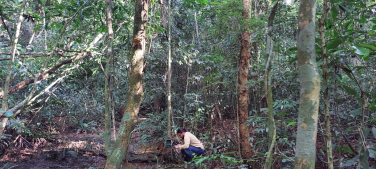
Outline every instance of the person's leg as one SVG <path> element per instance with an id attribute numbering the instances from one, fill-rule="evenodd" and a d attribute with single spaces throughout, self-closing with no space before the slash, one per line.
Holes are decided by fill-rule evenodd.
<path id="1" fill-rule="evenodd" d="M 181 151 L 183 155 L 185 155 L 187 157 L 193 158 L 193 156 L 192 152 L 188 149 L 182 149 Z"/>
<path id="2" fill-rule="evenodd" d="M 187 149 L 183 149 L 181 150 L 183 157 L 184 161 L 189 162 L 192 160 L 193 156 L 192 152 Z"/>
<path id="3" fill-rule="evenodd" d="M 188 150 L 192 153 L 190 154 L 195 153 L 197 155 L 201 155 L 206 151 L 204 150 L 203 149 L 191 146 L 190 145 L 188 149 L 185 150 Z M 193 158 L 193 154 L 192 156 L 189 156 Z"/>
<path id="4" fill-rule="evenodd" d="M 201 155 L 206 151 L 204 150 L 203 149 L 191 146 L 190 146 L 186 149 L 182 149 L 181 151 L 183 155 L 185 161 L 190 162 L 194 156 L 193 153 L 196 155 Z"/>

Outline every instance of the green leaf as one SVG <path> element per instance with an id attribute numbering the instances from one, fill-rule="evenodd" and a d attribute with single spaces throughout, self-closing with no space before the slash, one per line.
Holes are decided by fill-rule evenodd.
<path id="1" fill-rule="evenodd" d="M 367 126 L 366 128 L 362 129 L 364 137 L 365 138 L 367 138 L 371 131 Z"/>
<path id="2" fill-rule="evenodd" d="M 362 45 L 358 45 L 372 50 L 375 50 L 376 52 L 376 46 L 371 45 L 367 44 L 360 44 Z M 375 26 L 376 26 L 376 25 L 375 24 Z"/>
<path id="3" fill-rule="evenodd" d="M 368 164 L 369 153 L 368 149 L 364 149 L 366 150 L 361 154 L 360 159 L 360 164 L 362 165 L 363 169 L 369 169 L 369 162 Z"/>
<path id="4" fill-rule="evenodd" d="M 362 113 L 361 109 L 360 108 L 358 109 L 353 110 L 349 113 L 352 114 L 354 116 L 361 115 Z"/>
<path id="5" fill-rule="evenodd" d="M 78 157 L 77 152 L 73 151 L 68 151 L 66 152 L 76 158 Z"/>
<path id="6" fill-rule="evenodd" d="M 340 1 L 341 0 L 330 0 L 331 3 L 336 3 Z"/>
<path id="7" fill-rule="evenodd" d="M 376 128 L 374 127 L 372 127 L 372 133 L 375 139 L 376 139 Z"/>
<path id="8" fill-rule="evenodd" d="M 297 51 L 297 47 L 290 47 L 292 48 L 288 48 L 287 51 Z"/>
<path id="9" fill-rule="evenodd" d="M 375 26 L 371 26 L 373 27 L 370 29 L 375 30 L 376 30 L 376 25 L 373 25 Z"/>
<path id="10" fill-rule="evenodd" d="M 337 8 L 333 7 L 331 10 L 332 14 L 332 18 L 334 22 L 338 20 L 337 19 L 338 12 Z"/>
<path id="11" fill-rule="evenodd" d="M 346 7 L 342 6 L 343 5 L 338 5 L 339 7 L 342 11 L 351 13 L 352 11 Z"/>
<path id="12" fill-rule="evenodd" d="M 370 50 L 357 45 L 355 45 L 351 47 L 355 49 L 355 53 L 362 56 L 368 56 L 370 54 Z"/>
<path id="13" fill-rule="evenodd" d="M 292 125 L 297 125 L 297 122 L 290 122 L 286 127 L 286 128 Z"/>
<path id="14" fill-rule="evenodd" d="M 8 118 L 12 116 L 13 116 L 13 112 L 12 111 L 9 111 L 5 112 L 4 116 Z"/>
<path id="15" fill-rule="evenodd" d="M 365 15 L 364 17 L 363 15 L 361 19 L 354 19 L 357 21 L 361 23 L 365 23 L 366 21 Z"/>
<path id="16" fill-rule="evenodd" d="M 203 162 L 205 159 L 206 158 L 202 158 L 198 159 L 195 163 L 195 164 L 199 164 Z"/>
<path id="17" fill-rule="evenodd" d="M 337 47 L 342 43 L 342 40 L 340 39 L 332 39 L 329 41 L 328 42 L 326 46 L 327 50 L 336 48 Z"/>
<path id="18" fill-rule="evenodd" d="M 347 93 L 352 95 L 357 96 L 357 92 L 353 89 L 347 86 L 343 85 L 342 87 Z"/>
<path id="19" fill-rule="evenodd" d="M 356 164 L 359 158 L 359 155 L 355 156 L 353 159 L 346 161 L 346 163 L 342 166 L 346 167 L 351 166 Z"/>
<path id="20" fill-rule="evenodd" d="M 375 111 L 376 109 L 376 104 L 375 103 L 371 103 L 369 107 L 369 108 L 371 111 Z"/>

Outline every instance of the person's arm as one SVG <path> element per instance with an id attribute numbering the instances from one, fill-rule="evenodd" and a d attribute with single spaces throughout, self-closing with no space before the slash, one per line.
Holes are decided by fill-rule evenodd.
<path id="1" fill-rule="evenodd" d="M 185 149 L 189 148 L 190 142 L 190 135 L 186 134 L 184 137 L 184 144 L 183 145 L 179 145 L 179 149 Z"/>

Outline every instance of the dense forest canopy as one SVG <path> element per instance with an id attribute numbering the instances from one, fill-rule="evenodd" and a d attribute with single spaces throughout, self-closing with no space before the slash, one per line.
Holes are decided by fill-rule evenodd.
<path id="1" fill-rule="evenodd" d="M 16 164 L 26 150 L 33 150 L 25 161 L 52 159 L 52 155 L 40 156 L 40 152 L 60 154 L 53 160 L 66 160 L 71 156 L 79 158 L 89 151 L 104 158 L 104 162 L 88 162 L 85 167 L 110 168 L 120 168 L 122 161 L 133 163 L 153 162 L 166 168 L 181 168 L 183 164 L 178 152 L 164 145 L 166 140 L 178 141 L 174 132 L 180 127 L 186 128 L 204 143 L 206 154 L 194 159 L 196 166 L 210 168 L 334 168 L 375 167 L 376 135 L 376 102 L 375 98 L 376 60 L 376 3 L 369 0 L 245 0 L 136 0 L 132 1 L 120 0 L 2 0 L 0 4 L 0 99 L 2 104 L 0 111 L 0 166 L 4 167 Z M 57 147 L 72 144 L 72 133 L 77 139 L 84 136 L 90 148 Z M 141 144 L 146 147 L 141 160 L 134 159 Z M 98 145 L 101 149 L 94 151 L 92 145 Z M 150 147 L 158 148 L 151 153 Z"/>

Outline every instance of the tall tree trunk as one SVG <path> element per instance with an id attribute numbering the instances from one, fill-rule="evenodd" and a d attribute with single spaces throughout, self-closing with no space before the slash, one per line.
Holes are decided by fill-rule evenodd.
<path id="1" fill-rule="evenodd" d="M 104 89 L 105 95 L 105 127 L 104 136 L 106 152 L 106 155 L 109 156 L 111 152 L 110 150 L 111 136 L 111 96 L 109 88 L 110 80 L 110 76 L 111 76 L 109 72 L 110 70 L 112 58 L 112 50 L 114 35 L 113 36 L 112 19 L 112 9 L 111 11 L 112 4 L 112 0 L 106 0 L 106 23 L 108 32 L 106 60 L 106 65 L 104 75 L 105 73 L 105 85 Z"/>
<path id="2" fill-rule="evenodd" d="M 168 108 L 167 127 L 167 135 L 168 139 L 170 139 L 172 138 L 171 133 L 171 116 L 172 112 L 171 99 L 171 77 L 172 73 L 171 66 L 171 29 L 171 0 L 169 0 L 168 9 L 168 69 L 167 88 L 167 100 Z"/>
<path id="3" fill-rule="evenodd" d="M 315 24 L 316 4 L 316 0 L 301 0 L 300 3 L 298 18 L 298 41 L 297 45 L 298 51 L 298 64 L 299 70 L 298 70 L 300 85 L 300 102 L 298 118 L 298 126 L 296 146 L 295 164 L 295 168 L 300 169 L 315 169 L 316 148 L 317 128 L 320 87 L 320 78 L 317 70 L 315 50 Z"/>
<path id="4" fill-rule="evenodd" d="M 131 65 L 131 69 L 128 78 L 129 89 L 127 98 L 126 107 L 123 116 L 119 129 L 118 136 L 111 154 L 107 159 L 106 168 L 113 169 L 119 168 L 122 161 L 127 153 L 127 150 L 132 131 L 133 131 L 137 121 L 137 117 L 139 112 L 139 108 L 142 101 L 143 93 L 142 82 L 144 63 L 144 57 L 146 40 L 146 28 L 148 16 L 148 9 L 150 1 L 148 0 L 136 0 L 135 9 L 134 23 L 132 53 L 132 57 L 130 61 Z"/>
<path id="5" fill-rule="evenodd" d="M 21 25 L 22 23 L 24 10 L 27 2 L 27 0 L 25 0 L 21 5 L 21 10 L 19 14 L 19 18 L 17 23 L 15 33 L 11 50 L 11 58 L 9 61 L 8 67 L 7 70 L 7 74 L 5 82 L 3 89 L 3 93 L 4 93 L 2 100 L 2 107 L 0 113 L 0 117 L 2 117 L 4 112 L 5 113 L 8 109 L 8 91 L 11 79 L 11 74 L 15 56 L 16 52 L 16 48 L 19 38 Z M 9 118 L 5 117 L 1 119 L 0 126 L 0 137 L 1 137 L 5 128 L 8 119 Z"/>
<path id="6" fill-rule="evenodd" d="M 251 40 L 250 33 L 247 29 L 249 28 L 244 28 L 243 27 L 244 31 L 241 35 L 241 48 L 239 62 L 238 79 L 239 91 L 238 102 L 239 124 L 241 148 L 241 154 L 242 158 L 246 160 L 251 158 L 253 154 L 252 153 L 253 146 L 252 141 L 251 143 L 249 139 L 250 135 L 250 131 L 246 123 L 249 115 L 248 110 L 248 86 L 247 82 L 249 69 L 250 65 L 250 58 L 251 54 L 250 51 L 250 44 Z M 249 0 L 244 0 L 243 3 L 244 10 L 243 13 L 243 20 L 249 20 L 249 14 L 250 4 Z"/>
<path id="7" fill-rule="evenodd" d="M 273 108 L 272 89 L 271 86 L 271 72 L 273 56 L 273 48 L 271 36 L 272 36 L 273 24 L 274 18 L 276 14 L 276 10 L 278 3 L 277 1 L 273 6 L 270 13 L 268 21 L 268 27 L 267 42 L 266 47 L 267 45 L 266 54 L 266 64 L 264 82 L 265 93 L 267 97 L 268 113 L 268 129 L 269 127 L 268 136 L 268 143 L 269 149 L 267 155 L 266 162 L 264 166 L 265 169 L 271 169 L 272 165 L 272 158 L 273 148 L 275 143 L 276 137 L 276 131 L 274 115 Z"/>
<path id="8" fill-rule="evenodd" d="M 325 24 L 326 16 L 328 8 L 327 4 L 327 0 L 323 0 L 323 12 L 319 21 L 319 30 L 321 42 L 321 46 L 323 62 L 322 68 L 323 74 L 323 86 L 326 86 L 324 93 L 323 92 L 324 98 L 324 104 L 325 124 L 325 128 L 326 132 L 325 136 L 326 140 L 328 167 L 329 169 L 333 169 L 333 159 L 332 150 L 331 131 L 330 124 L 329 99 L 329 95 L 328 78 L 327 65 L 327 61 L 328 57 L 326 53 L 325 29 Z"/>

